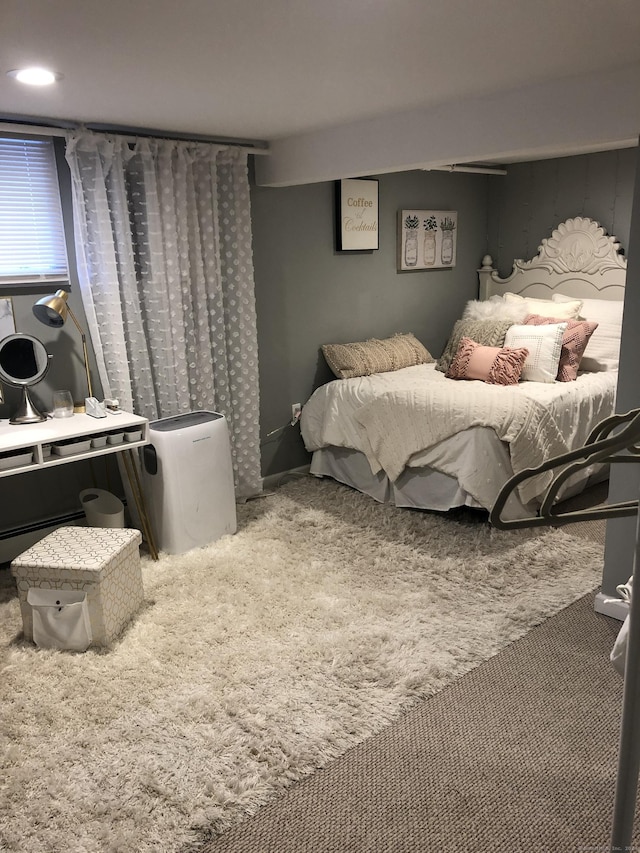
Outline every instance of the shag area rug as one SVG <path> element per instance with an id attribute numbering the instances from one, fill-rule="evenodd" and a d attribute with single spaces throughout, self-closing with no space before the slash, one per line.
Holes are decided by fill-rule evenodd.
<path id="1" fill-rule="evenodd" d="M 33 853 L 176 852 L 236 823 L 290 785 L 384 727 L 417 700 L 432 695 L 601 582 L 602 547 L 559 530 L 497 531 L 471 511 L 444 516 L 383 506 L 333 482 L 306 478 L 288 483 L 272 495 L 239 506 L 239 533 L 187 554 L 143 561 L 146 605 L 112 649 L 74 653 L 39 650 L 22 640 L 19 606 L 5 570 L 0 609 L 1 695 L 0 849 Z"/>

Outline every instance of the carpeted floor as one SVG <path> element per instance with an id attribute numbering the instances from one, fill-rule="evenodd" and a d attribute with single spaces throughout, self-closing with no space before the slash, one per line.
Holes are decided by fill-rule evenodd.
<path id="1" fill-rule="evenodd" d="M 462 678 L 403 714 L 396 722 L 296 785 L 241 824 L 185 853 L 298 853 L 412 853 L 438 851 L 457 853 L 552 853 L 556 851 L 608 851 L 611 828 L 623 683 L 607 659 L 621 623 L 594 613 L 593 594 L 588 594 Z M 605 502 L 607 485 L 600 485 L 567 503 L 567 509 L 575 510 Z M 603 545 L 605 525 L 603 521 L 579 523 L 566 529 Z M 634 844 L 640 849 L 640 833 L 635 833 Z"/>
<path id="2" fill-rule="evenodd" d="M 201 847 L 202 853 L 428 853 L 554 853 L 562 851 L 607 851 L 611 825 L 622 688 L 622 681 L 607 660 L 620 623 L 593 613 L 593 595 L 587 595 L 442 691 L 403 714 L 400 720 L 295 786 L 251 818 Z"/>
<path id="3" fill-rule="evenodd" d="M 276 495 L 241 507 L 239 533 L 200 551 L 143 565 L 147 605 L 113 650 L 75 655 L 37 650 L 16 636 L 17 603 L 6 585 L 0 619 L 5 666 L 0 683 L 4 745 L 0 789 L 0 848 L 28 852 L 174 851 L 201 848 L 211 828 L 213 851 L 358 850 L 405 850 L 526 849 L 453 846 L 441 813 L 476 815 L 459 839 L 471 845 L 469 833 L 491 806 L 505 760 L 498 747 L 506 747 L 516 772 L 523 769 L 522 753 L 512 752 L 531 723 L 520 706 L 531 704 L 526 694 L 509 709 L 500 709 L 508 672 L 528 691 L 541 690 L 527 655 L 498 674 L 494 694 L 471 696 L 465 721 L 463 699 L 448 695 L 484 662 L 494 663 L 532 628 L 597 586 L 602 568 L 602 545 L 558 531 L 495 531 L 473 512 L 444 517 L 380 506 L 335 483 L 307 479 L 285 485 Z M 432 706 L 433 698 L 445 703 L 450 716 L 436 712 L 443 725 L 431 739 L 423 732 L 400 734 L 414 713 Z M 566 698 L 564 722 L 571 722 L 569 698 L 584 676 L 567 685 L 550 681 L 546 692 Z M 326 801 L 300 801 L 297 821 L 294 800 L 325 779 Z M 547 744 L 544 772 L 558 773 L 552 745 L 539 730 L 535 739 Z M 453 780 L 455 767 L 471 782 L 471 766 L 485 769 L 469 788 Z M 483 779 L 488 799 L 474 810 L 472 793 Z M 432 790 L 421 811 L 410 794 Z M 362 751 L 366 761 L 352 772 L 345 764 Z M 514 786 L 514 777 L 506 773 L 500 801 Z M 443 785 L 441 803 L 430 784 L 438 778 Z M 584 648 L 584 666 L 593 664 L 593 650 Z M 430 839 L 415 836 L 415 828 L 425 825 Z M 556 671 L 569 672 L 566 654 Z M 270 810 L 282 810 L 269 829 Z M 403 770 L 416 757 L 413 777 Z M 495 718 L 496 730 L 489 735 L 488 720 Z M 472 739 L 459 740 L 460 726 Z M 576 761 L 567 771 L 577 778 Z"/>

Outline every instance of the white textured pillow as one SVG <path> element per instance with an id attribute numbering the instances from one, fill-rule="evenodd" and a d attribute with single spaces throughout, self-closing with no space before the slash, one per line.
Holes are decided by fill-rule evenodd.
<path id="1" fill-rule="evenodd" d="M 549 383 L 556 380 L 562 347 L 563 336 L 568 323 L 559 323 L 538 326 L 520 325 L 513 325 L 507 330 L 504 347 L 515 348 L 526 348 L 529 352 L 524 364 L 521 376 L 521 380 Z"/>
<path id="2" fill-rule="evenodd" d="M 584 355 L 580 363 L 580 371 L 595 372 L 618 369 L 623 310 L 624 304 L 622 300 L 584 299 L 580 314 L 581 318 L 597 322 L 598 326 L 591 337 Z M 553 297 L 557 304 L 563 304 L 567 298 L 558 294 Z"/>
<path id="3" fill-rule="evenodd" d="M 528 313 L 535 314 L 546 317 L 562 319 L 577 319 L 580 313 L 583 304 L 581 300 L 564 297 L 561 303 L 562 307 L 558 310 L 558 301 L 525 297 L 512 293 L 505 293 L 504 297 L 505 301 L 515 303 L 519 302 L 527 305 L 529 309 Z"/>
<path id="4" fill-rule="evenodd" d="M 491 296 L 488 300 L 472 300 L 467 303 L 461 319 L 483 320 L 492 319 L 508 319 L 516 323 L 523 321 L 526 316 L 529 312 L 527 306 L 522 302 L 508 302 L 501 296 Z"/>

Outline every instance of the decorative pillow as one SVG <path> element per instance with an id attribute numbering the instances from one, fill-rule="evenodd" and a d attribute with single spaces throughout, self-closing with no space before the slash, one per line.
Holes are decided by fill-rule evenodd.
<path id="1" fill-rule="evenodd" d="M 505 346 L 514 348 L 525 347 L 529 352 L 522 371 L 522 380 L 550 383 L 556 380 L 561 353 L 563 336 L 566 329 L 566 322 L 541 326 L 521 325 L 512 325 L 505 336 Z"/>
<path id="2" fill-rule="evenodd" d="M 568 319 L 562 341 L 562 345 L 557 377 L 557 381 L 573 381 L 577 378 L 577 374 L 584 351 L 598 324 L 594 322 Z M 523 324 L 538 326 L 563 322 L 561 320 L 534 315 L 528 315 Z"/>
<path id="3" fill-rule="evenodd" d="M 517 294 L 511 293 L 505 293 L 504 297 L 506 302 L 522 302 L 526 304 L 528 309 L 527 313 L 550 317 L 560 317 L 562 320 L 578 318 L 582 307 L 582 301 L 568 297 L 564 297 L 561 310 L 558 313 L 557 306 L 552 300 L 523 297 Z"/>
<path id="4" fill-rule="evenodd" d="M 588 352 L 583 358 L 580 365 L 581 370 L 594 372 L 618 369 L 623 310 L 624 304 L 623 300 L 589 299 L 584 299 L 580 315 L 581 319 L 597 322 L 598 326 L 589 341 Z M 554 300 L 561 305 L 566 298 L 559 295 L 554 295 Z"/>
<path id="5" fill-rule="evenodd" d="M 529 312 L 527 307 L 524 303 L 506 301 L 502 296 L 493 296 L 486 300 L 472 300 L 467 303 L 461 319 L 485 320 L 492 319 L 509 319 L 515 323 L 522 322 Z"/>
<path id="6" fill-rule="evenodd" d="M 499 347 L 503 345 L 508 328 L 512 325 L 513 321 L 509 319 L 477 320 L 464 319 L 459 319 L 454 325 L 453 329 L 443 352 L 436 364 L 436 370 L 446 373 L 457 351 L 460 342 L 463 337 L 468 337 L 481 345 Z"/>
<path id="7" fill-rule="evenodd" d="M 490 384 L 513 385 L 518 383 L 529 351 L 525 348 L 506 348 L 483 346 L 467 337 L 462 337 L 456 353 L 445 375 L 450 379 L 479 380 Z"/>
<path id="8" fill-rule="evenodd" d="M 323 345 L 322 350 L 328 365 L 337 377 L 343 379 L 392 371 L 424 363 L 432 363 L 434 359 L 418 339 L 412 333 L 404 334 L 399 333 L 390 338 L 384 339 L 372 339 L 362 342 Z"/>

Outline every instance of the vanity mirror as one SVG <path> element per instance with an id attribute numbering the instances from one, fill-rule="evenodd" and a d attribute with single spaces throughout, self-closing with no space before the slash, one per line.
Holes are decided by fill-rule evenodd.
<path id="1" fill-rule="evenodd" d="M 32 336 L 20 333 L 15 333 L 9 335 L 0 341 L 0 380 L 8 385 L 22 389 L 22 395 L 20 404 L 8 421 L 12 424 L 24 424 L 40 422 L 46 420 L 46 416 L 39 412 L 31 399 L 29 392 L 29 386 L 33 385 L 43 379 L 49 367 L 49 361 L 51 357 L 40 340 Z"/>

